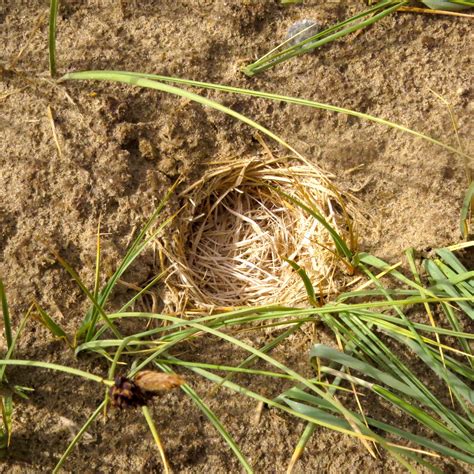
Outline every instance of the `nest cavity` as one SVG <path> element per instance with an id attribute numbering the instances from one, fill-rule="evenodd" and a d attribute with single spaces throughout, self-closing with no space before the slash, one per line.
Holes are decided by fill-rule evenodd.
<path id="1" fill-rule="evenodd" d="M 168 290 L 166 305 L 169 311 L 208 310 L 279 303 L 293 306 L 309 300 L 303 279 L 287 261 L 296 262 L 309 278 L 319 298 L 335 292 L 340 286 L 347 267 L 337 254 L 335 245 L 327 229 L 298 202 L 317 212 L 348 242 L 352 237 L 352 223 L 340 194 L 321 171 L 310 163 L 284 159 L 256 158 L 211 164 L 203 177 L 179 195 L 187 206 L 175 222 L 177 230 L 160 243 L 171 271 L 166 281 Z"/>

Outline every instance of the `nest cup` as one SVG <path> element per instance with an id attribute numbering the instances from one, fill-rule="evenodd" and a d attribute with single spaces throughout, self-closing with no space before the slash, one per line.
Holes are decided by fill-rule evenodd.
<path id="1" fill-rule="evenodd" d="M 257 157 L 251 160 L 237 160 L 212 164 L 202 178 L 179 195 L 186 204 L 185 211 L 176 219 L 177 230 L 159 243 L 168 261 L 168 267 L 171 271 L 166 280 L 168 290 L 165 303 L 167 311 L 182 312 L 189 310 L 208 311 L 246 306 L 257 306 L 277 303 L 294 306 L 308 301 L 308 295 L 301 277 L 285 259 L 293 260 L 307 273 L 317 293 L 324 296 L 336 292 L 345 280 L 345 265 L 337 254 L 334 243 L 327 229 L 304 209 L 290 200 L 284 194 L 289 195 L 315 210 L 347 241 L 352 239 L 352 224 L 348 210 L 352 206 L 343 203 L 340 194 L 321 171 L 312 164 L 295 160 Z"/>

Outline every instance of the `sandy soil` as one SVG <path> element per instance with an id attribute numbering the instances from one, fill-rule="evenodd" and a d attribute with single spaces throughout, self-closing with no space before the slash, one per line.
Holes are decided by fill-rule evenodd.
<path id="1" fill-rule="evenodd" d="M 261 149 L 249 128 L 214 111 L 160 93 L 105 83 L 79 82 L 56 85 L 48 78 L 46 1 L 0 2 L 1 68 L 0 99 L 0 273 L 7 289 L 15 326 L 34 297 L 72 334 L 88 306 L 80 291 L 51 256 L 47 246 L 55 246 L 89 284 L 93 281 L 96 226 L 101 217 L 106 272 L 115 267 L 134 231 L 150 213 L 165 190 L 178 176 L 185 175 L 187 183 L 200 176 L 207 161 L 236 156 L 252 156 Z M 251 80 L 241 74 L 238 67 L 268 51 L 285 37 L 286 29 L 297 20 L 310 17 L 328 25 L 360 9 L 363 2 L 316 4 L 283 8 L 275 1 L 227 1 L 165 0 L 157 2 L 62 2 L 58 24 L 58 65 L 60 73 L 90 69 L 117 69 L 150 72 L 252 88 L 317 100 L 387 118 L 456 145 L 448 109 L 431 91 L 450 101 L 458 121 L 460 139 L 467 153 L 473 154 L 472 91 L 472 22 L 466 19 L 397 13 L 362 34 L 285 63 Z M 458 221 L 462 197 L 466 187 L 465 164 L 458 156 L 414 137 L 346 116 L 265 101 L 211 93 L 207 94 L 264 124 L 334 176 L 339 187 L 353 191 L 360 200 L 360 209 L 370 217 L 360 232 L 361 248 L 394 262 L 409 245 L 422 250 L 459 241 Z M 95 386 L 41 371 L 17 370 L 12 378 L 18 383 L 36 388 L 29 402 L 17 405 L 11 453 L 0 467 L 1 472 L 37 472 L 50 470 L 74 433 L 100 401 L 103 392 Z M 255 403 L 222 390 L 214 397 L 205 397 L 210 386 L 191 376 L 190 383 L 203 395 L 232 433 L 258 472 L 283 472 L 304 425 L 273 411 L 264 412 L 260 424 L 253 424 Z M 240 470 L 236 461 L 210 424 L 183 394 L 169 394 L 154 409 L 175 472 L 230 472 Z M 112 414 L 106 425 L 98 422 L 66 464 L 67 472 L 161 472 L 161 465 L 143 421 L 133 412 Z M 401 472 L 390 458 L 372 459 L 355 440 L 319 429 L 295 472 Z M 40 325 L 31 322 L 20 342 L 17 357 L 67 363 L 104 375 L 106 366 L 94 360 L 76 360 L 62 344 L 53 340 Z M 155 273 L 152 255 L 146 254 L 126 279 L 138 286 Z M 210 340 L 201 348 L 208 360 L 235 361 L 232 350 Z M 306 363 L 306 345 L 295 352 L 289 343 L 276 353 L 300 368 Z M 282 386 L 263 387 L 258 380 L 246 380 L 250 387 L 270 396 L 278 393 Z M 56 148 L 47 111 L 52 108 L 61 154 Z M 13 70 L 10 63 L 26 45 Z M 455 468 L 439 461 L 447 472 Z"/>

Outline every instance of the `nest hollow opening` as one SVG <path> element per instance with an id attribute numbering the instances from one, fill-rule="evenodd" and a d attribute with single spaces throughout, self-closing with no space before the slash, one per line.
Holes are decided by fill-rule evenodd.
<path id="1" fill-rule="evenodd" d="M 317 293 L 327 295 L 336 292 L 345 279 L 344 266 L 337 254 L 334 242 L 325 226 L 294 200 L 300 202 L 314 210 L 344 238 L 351 238 L 352 223 L 348 210 L 352 206 L 343 202 L 340 194 L 321 171 L 312 164 L 295 160 L 257 157 L 251 160 L 236 160 L 211 166 L 202 178 L 179 195 L 187 204 L 185 212 L 178 218 L 176 231 L 172 237 L 161 242 L 162 249 L 168 259 L 171 271 L 166 281 L 168 290 L 166 305 L 169 310 L 179 312 L 190 310 L 208 311 L 213 309 L 268 305 L 277 303 L 295 306 L 308 300 L 308 294 L 302 278 L 287 260 L 296 262 L 309 278 Z"/>

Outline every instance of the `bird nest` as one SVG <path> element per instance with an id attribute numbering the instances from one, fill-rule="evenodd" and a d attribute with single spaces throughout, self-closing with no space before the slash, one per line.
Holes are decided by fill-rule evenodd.
<path id="1" fill-rule="evenodd" d="M 309 299 L 303 280 L 295 269 L 294 261 L 304 271 L 321 297 L 337 291 L 347 268 L 337 253 L 334 242 L 326 227 L 304 208 L 305 205 L 315 211 L 347 241 L 352 238 L 351 221 L 339 193 L 319 169 L 308 163 L 285 159 L 251 159 L 212 164 L 202 178 L 179 195 L 187 205 L 175 222 L 176 231 L 160 244 L 171 271 L 166 280 L 168 294 L 165 302 L 168 310 L 180 312 L 187 310 L 206 310 L 273 304 L 297 305 Z"/>

